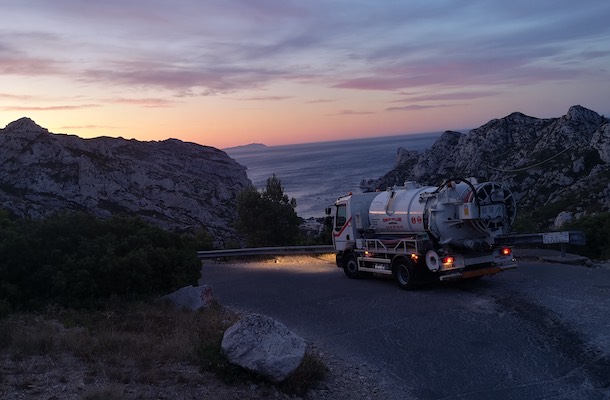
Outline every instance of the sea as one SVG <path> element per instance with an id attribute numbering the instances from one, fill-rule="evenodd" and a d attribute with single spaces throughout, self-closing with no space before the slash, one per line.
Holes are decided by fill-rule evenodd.
<path id="1" fill-rule="evenodd" d="M 425 133 L 360 139 L 321 142 L 278 146 L 252 145 L 223 149 L 228 155 L 247 168 L 247 175 L 257 189 L 264 190 L 268 178 L 275 174 L 280 180 L 285 194 L 290 198 L 295 198 L 297 203 L 296 211 L 298 216 L 305 219 L 323 217 L 325 208 L 329 207 L 339 197 L 351 192 L 360 192 L 360 182 L 364 179 L 378 178 L 384 175 L 394 167 L 399 146 L 409 150 L 423 151 L 431 147 L 442 132 Z"/>

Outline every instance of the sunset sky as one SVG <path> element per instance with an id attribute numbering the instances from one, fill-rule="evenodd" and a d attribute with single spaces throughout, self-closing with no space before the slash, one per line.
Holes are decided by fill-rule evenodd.
<path id="1" fill-rule="evenodd" d="M 71 133 L 82 137 L 111 136 L 149 140 L 175 138 L 220 148 L 257 142 L 273 145 L 473 128 L 516 111 L 542 118 L 563 116 L 571 105 L 579 104 L 606 116 L 610 115 L 610 0 L 519 0 L 165 0 L 2 0 L 0 34 L 0 128 L 25 115 L 54 133 Z"/>

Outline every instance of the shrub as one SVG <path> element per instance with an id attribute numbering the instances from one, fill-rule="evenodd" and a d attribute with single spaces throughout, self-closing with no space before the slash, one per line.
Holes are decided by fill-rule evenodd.
<path id="1" fill-rule="evenodd" d="M 200 263 L 196 255 L 195 240 L 151 226 L 136 218 L 116 217 L 109 220 L 101 220 L 82 213 L 64 213 L 38 222 L 25 219 L 13 220 L 0 216 L 0 301 L 6 302 L 14 309 L 38 309 L 50 302 L 72 307 L 92 307 L 101 306 L 111 297 L 122 299 L 140 299 L 170 292 L 186 285 L 196 283 L 200 273 Z"/>
<path id="2" fill-rule="evenodd" d="M 583 249 L 578 248 L 580 253 L 594 259 L 610 259 L 610 213 L 602 213 L 594 215 L 583 217 L 564 226 L 564 230 L 579 230 L 585 232 L 587 244 Z"/>

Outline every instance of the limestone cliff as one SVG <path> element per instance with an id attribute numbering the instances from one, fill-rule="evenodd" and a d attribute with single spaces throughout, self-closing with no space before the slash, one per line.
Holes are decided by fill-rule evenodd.
<path id="1" fill-rule="evenodd" d="M 220 150 L 174 139 L 146 142 L 106 137 L 85 139 L 72 135 L 50 133 L 26 117 L 8 124 L 0 133 L 0 207 L 20 216 L 39 218 L 61 210 L 79 210 L 101 217 L 107 217 L 119 213 L 137 216 L 169 230 L 185 231 L 203 227 L 221 243 L 236 237 L 233 226 L 236 220 L 236 196 L 250 182 L 246 174 L 246 169 Z"/>
<path id="2" fill-rule="evenodd" d="M 480 180 L 492 180 L 506 183 L 514 192 L 521 215 L 534 215 L 550 222 L 560 211 L 566 211 L 576 215 L 601 211 L 610 211 L 610 120 L 580 106 L 572 106 L 566 115 L 558 118 L 539 119 L 516 112 L 500 119 L 495 119 L 465 134 L 449 131 L 444 133 L 431 148 L 422 153 L 399 149 L 395 168 L 378 180 L 366 182 L 369 187 L 386 188 L 410 180 L 429 185 L 438 185 L 446 178 L 474 176 Z"/>

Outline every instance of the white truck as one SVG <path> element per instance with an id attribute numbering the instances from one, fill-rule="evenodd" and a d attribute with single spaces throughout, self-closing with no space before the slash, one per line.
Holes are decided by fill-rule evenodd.
<path id="1" fill-rule="evenodd" d="M 516 204 L 512 192 L 502 184 L 494 182 L 478 183 L 475 178 L 446 180 L 440 187 L 422 186 L 413 182 L 381 192 L 350 194 L 339 198 L 326 212 L 333 218 L 333 244 L 336 251 L 336 264 L 352 279 L 368 274 L 379 274 L 392 275 L 402 289 L 411 289 L 419 282 L 430 278 L 441 280 L 472 279 L 494 274 L 517 267 L 511 247 L 496 244 L 495 239 L 509 233 L 516 214 Z"/>

